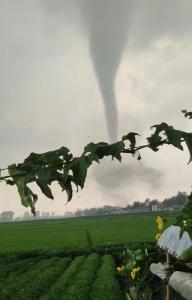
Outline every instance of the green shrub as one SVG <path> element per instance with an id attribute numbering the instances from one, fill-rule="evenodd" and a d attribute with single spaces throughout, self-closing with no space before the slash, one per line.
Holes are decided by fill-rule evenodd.
<path id="1" fill-rule="evenodd" d="M 136 245 L 135 243 L 134 247 L 130 247 L 123 251 L 119 256 L 120 261 L 118 265 L 119 279 L 122 283 L 127 294 L 128 299 L 138 300 L 153 299 L 157 299 L 157 295 L 162 286 L 159 278 L 150 272 L 150 267 L 151 263 L 164 262 L 165 260 L 165 255 L 163 251 L 154 244 L 139 243 Z"/>

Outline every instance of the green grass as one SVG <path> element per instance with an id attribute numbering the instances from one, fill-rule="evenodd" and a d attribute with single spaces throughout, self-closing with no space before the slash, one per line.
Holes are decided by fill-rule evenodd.
<path id="1" fill-rule="evenodd" d="M 32 293 L 41 291 L 41 290 L 47 282 L 42 283 L 42 279 L 46 278 L 46 273 L 49 268 L 54 270 L 51 275 L 55 278 L 59 272 L 61 273 L 65 267 L 64 262 L 70 263 L 68 258 L 59 259 L 57 258 L 53 258 L 51 259 L 42 259 L 39 263 L 31 265 L 21 274 L 18 276 L 12 273 L 7 277 L 5 281 L 1 282 L 0 287 L 0 300 L 8 300 L 6 299 L 14 300 L 31 299 L 35 299 Z M 30 294 L 30 298 L 26 298 L 26 294 Z M 55 265 L 60 270 L 54 269 Z M 41 285 L 37 286 L 37 283 Z"/>
<path id="2" fill-rule="evenodd" d="M 0 246 L 0 300 L 20 300 L 24 299 L 45 300 L 61 299 L 74 300 L 110 299 L 117 300 L 124 299 L 124 292 L 120 290 L 114 258 L 117 259 L 119 252 L 123 249 L 122 245 L 126 245 L 134 249 L 146 245 L 141 242 L 153 242 L 157 231 L 155 223 L 156 218 L 156 214 L 146 215 L 136 215 L 129 215 L 98 217 L 92 217 L 68 219 L 47 220 L 9 223 L 0 223 L 0 230 L 1 241 Z M 169 215 L 168 218 L 167 226 L 174 222 L 174 215 Z"/>
<path id="3" fill-rule="evenodd" d="M 94 254 L 89 255 L 83 263 L 83 265 L 79 272 L 74 278 L 70 285 L 66 290 L 62 297 L 59 299 L 66 300 L 90 300 L 90 294 L 92 289 L 92 285 L 94 281 L 99 265 L 100 261 L 100 256 L 96 254 L 92 253 Z"/>
<path id="4" fill-rule="evenodd" d="M 77 256 L 72 262 L 66 271 L 56 280 L 55 281 L 51 287 L 47 289 L 46 293 L 39 299 L 42 300 L 55 300 L 55 298 L 60 299 L 64 294 L 66 290 L 71 284 L 73 281 L 73 280 L 80 270 L 84 260 L 85 260 L 85 256 Z"/>
<path id="5" fill-rule="evenodd" d="M 90 299 L 93 300 L 101 300 L 99 299 L 105 300 L 109 300 L 107 299 L 114 300 L 119 300 L 123 299 L 123 296 L 118 283 L 117 280 L 115 263 L 114 260 L 111 255 L 104 255 L 102 258 L 101 262 L 101 266 L 96 275 L 95 280 L 92 287 Z"/>
<path id="6" fill-rule="evenodd" d="M 107 245 L 124 244 L 137 241 L 153 241 L 156 233 L 156 228 L 155 223 L 156 215 L 123 215 L 121 216 L 93 217 L 66 219 L 49 220 L 7 223 L 0 223 L 0 235 L 1 239 L 0 248 L 0 253 L 34 250 L 41 249 L 45 250 L 67 248 L 69 249 L 74 248 L 88 248 L 90 241 L 88 241 L 86 232 L 88 231 L 91 241 L 93 245 Z M 168 216 L 168 224 L 174 221 L 174 216 Z"/>
<path id="7" fill-rule="evenodd" d="M 78 300 L 105 299 L 118 300 L 122 299 L 114 260 L 111 255 L 102 255 L 95 253 L 93 253 L 87 256 L 79 256 L 72 259 L 69 257 L 59 258 L 41 259 L 38 261 L 33 258 L 30 260 L 23 259 L 23 263 L 29 267 L 24 270 L 20 260 L 18 263 L 18 270 L 22 269 L 22 272 L 16 275 L 15 273 L 6 273 L 6 276 L 2 282 L 0 282 L 0 300 L 56 300 Z M 29 264 L 34 261 L 34 264 Z"/>

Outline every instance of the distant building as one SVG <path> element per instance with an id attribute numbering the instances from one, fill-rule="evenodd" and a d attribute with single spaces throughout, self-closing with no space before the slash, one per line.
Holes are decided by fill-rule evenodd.
<path id="1" fill-rule="evenodd" d="M 151 206 L 151 210 L 152 212 L 156 212 L 160 209 L 158 209 L 158 205 L 156 204 L 152 204 Z"/>
<path id="2" fill-rule="evenodd" d="M 160 205 L 160 204 L 157 200 L 153 200 L 150 202 L 150 206 L 151 212 L 156 212 L 161 210 Z"/>

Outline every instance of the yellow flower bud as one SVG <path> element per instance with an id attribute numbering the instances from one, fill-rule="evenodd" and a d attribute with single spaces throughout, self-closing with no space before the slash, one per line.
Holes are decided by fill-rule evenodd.
<path id="1" fill-rule="evenodd" d="M 164 222 L 163 224 L 163 219 L 159 216 L 157 216 L 156 221 L 157 227 L 161 232 L 163 230 Z"/>
<path id="2" fill-rule="evenodd" d="M 117 271 L 119 272 L 123 272 L 125 268 L 125 266 L 120 266 L 122 267 L 117 267 Z"/>
<path id="3" fill-rule="evenodd" d="M 134 281 L 135 280 L 137 272 L 138 273 L 140 269 L 140 267 L 136 267 L 138 268 L 134 268 L 131 272 L 131 277 Z"/>

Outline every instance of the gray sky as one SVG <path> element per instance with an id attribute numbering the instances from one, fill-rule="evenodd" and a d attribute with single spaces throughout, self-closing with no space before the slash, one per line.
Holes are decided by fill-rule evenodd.
<path id="1" fill-rule="evenodd" d="M 90 142 L 108 141 L 108 130 L 114 131 L 118 123 L 118 138 L 132 130 L 149 136 L 149 126 L 164 121 L 184 130 L 191 130 L 192 123 L 183 118 L 180 110 L 184 108 L 191 110 L 192 88 L 191 82 L 192 68 L 192 0 L 133 0 L 97 0 L 75 0 L 71 1 L 37 0 L 0 0 L 0 102 L 1 106 L 0 129 L 0 164 L 2 168 L 14 162 L 21 162 L 31 152 L 43 152 L 65 145 L 76 155 L 80 154 L 86 144 Z M 55 201 L 40 196 L 37 208 L 42 211 L 54 211 L 58 214 L 70 210 L 107 204 L 116 205 L 125 205 L 134 201 L 141 201 L 148 197 L 161 199 L 173 195 L 179 190 L 189 192 L 191 187 L 191 165 L 187 165 L 188 152 L 183 153 L 175 149 L 163 148 L 157 154 L 145 149 L 142 162 L 138 162 L 130 157 L 125 157 L 122 164 L 105 159 L 101 165 L 95 165 L 90 169 L 85 187 L 79 194 L 75 194 L 74 199 L 65 207 L 66 196 L 54 185 Z M 27 210 L 22 207 L 15 188 L 1 184 L 0 203 L 0 211 L 11 209 L 18 215 Z"/>

